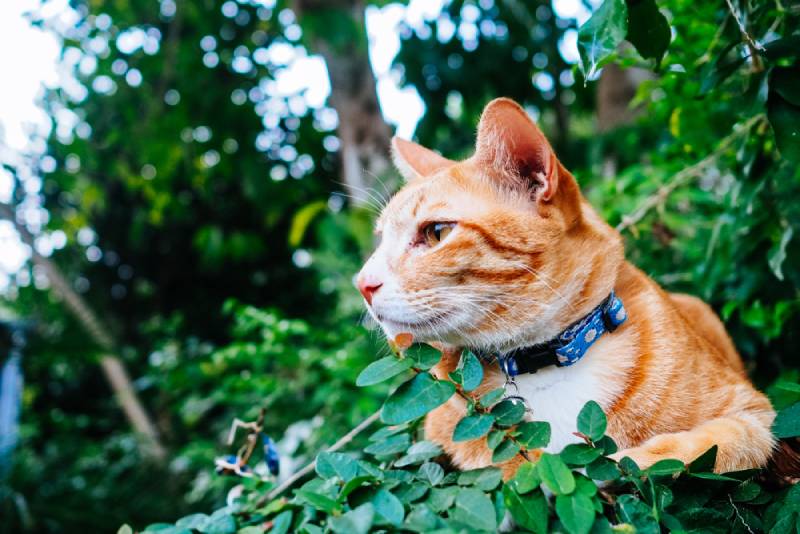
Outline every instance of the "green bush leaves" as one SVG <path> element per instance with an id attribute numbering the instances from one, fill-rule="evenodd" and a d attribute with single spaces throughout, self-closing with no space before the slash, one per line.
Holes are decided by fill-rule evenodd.
<path id="1" fill-rule="evenodd" d="M 599 441 L 603 436 L 606 430 L 607 424 L 607 419 L 600 406 L 594 401 L 588 401 L 578 414 L 577 425 L 578 431 L 586 436 L 593 441 Z"/>
<path id="2" fill-rule="evenodd" d="M 479 438 L 485 436 L 491 429 L 495 421 L 495 416 L 488 414 L 478 414 L 463 418 L 456 426 L 453 436 L 453 440 L 457 442 L 466 441 Z"/>
<path id="3" fill-rule="evenodd" d="M 363 387 L 373 385 L 389 379 L 405 371 L 411 367 L 413 362 L 408 359 L 402 359 L 392 356 L 387 356 L 372 363 L 363 370 L 356 379 L 356 386 Z"/>
<path id="4" fill-rule="evenodd" d="M 255 533 L 258 526 L 271 520 L 274 532 L 349 533 L 412 531 L 417 532 L 444 531 L 495 532 L 507 511 L 521 530 L 543 534 L 553 531 L 582 534 L 593 532 L 641 532 L 660 534 L 661 529 L 726 533 L 730 520 L 743 522 L 741 530 L 734 522 L 734 532 L 747 532 L 745 524 L 758 531 L 792 532 L 797 528 L 800 490 L 773 493 L 754 478 L 754 473 L 713 474 L 717 448 L 713 447 L 688 467 L 678 460 L 664 459 L 641 471 L 629 458 L 618 465 L 604 455 L 617 449 L 603 432 L 607 421 L 598 404 L 589 401 L 580 412 L 575 425 L 586 442 L 569 444 L 558 454 L 540 451 L 550 439 L 549 423 L 530 421 L 500 428 L 494 426 L 495 415 L 476 412 L 461 421 L 465 435 L 485 436 L 487 424 L 495 438 L 493 461 L 501 462 L 517 456 L 525 445 L 533 461 L 522 463 L 513 478 L 504 484 L 501 470 L 493 467 L 450 473 L 436 461 L 443 451 L 439 445 L 426 440 L 412 443 L 409 431 L 416 422 L 381 429 L 371 435 L 364 453 L 380 460 L 378 465 L 366 458 L 339 452 L 321 452 L 316 458 L 316 477 L 294 491 L 294 499 L 273 501 L 263 508 L 225 508 L 210 516 L 198 514 L 181 519 L 175 526 L 166 524 L 151 525 L 146 532 L 190 533 L 191 529 L 205 533 L 230 532 Z M 602 494 L 593 480 L 614 482 L 614 499 Z M 437 381 L 423 371 L 412 380 L 422 379 L 426 388 Z M 498 413 L 509 418 L 513 409 L 507 403 Z M 792 405 L 784 417 L 793 418 L 796 405 Z"/>
<path id="5" fill-rule="evenodd" d="M 592 79 L 600 68 L 610 60 L 623 40 L 627 39 L 644 59 L 653 59 L 659 65 L 670 44 L 671 32 L 668 21 L 658 8 L 655 0 L 604 0 L 601 6 L 595 11 L 587 22 L 578 29 L 578 44 L 581 70 L 587 79 Z"/>
<path id="6" fill-rule="evenodd" d="M 411 380 L 401 385 L 386 401 L 382 409 L 381 418 L 385 424 L 401 424 L 423 416 L 449 399 L 455 391 L 455 386 L 452 382 L 438 380 L 428 373 L 424 372 L 418 374 Z"/>
<path id="7" fill-rule="evenodd" d="M 615 50 L 624 39 L 626 34 L 628 10 L 625 0 L 604 0 L 602 4 L 585 24 L 581 26 L 578 32 L 578 46 L 581 62 L 581 68 L 585 76 L 590 79 L 594 77 L 598 69 Z"/>

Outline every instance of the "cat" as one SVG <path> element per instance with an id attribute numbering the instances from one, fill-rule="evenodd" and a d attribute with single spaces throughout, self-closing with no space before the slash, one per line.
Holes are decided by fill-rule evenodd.
<path id="1" fill-rule="evenodd" d="M 643 469 L 666 457 L 689 463 L 716 444 L 716 472 L 725 472 L 765 466 L 776 444 L 770 430 L 775 414 L 768 399 L 749 382 L 741 359 L 721 322 L 709 306 L 691 295 L 666 293 L 651 278 L 625 260 L 621 235 L 598 216 L 581 194 L 577 182 L 557 158 L 543 133 L 518 104 L 504 97 L 488 103 L 480 118 L 474 155 L 465 161 L 455 162 L 412 142 L 396 138 L 392 142 L 394 163 L 408 182 L 387 204 L 375 224 L 380 243 L 355 279 L 370 312 L 390 339 L 403 332 L 444 350 L 443 359 L 431 372 L 442 379 L 457 366 L 461 348 L 496 355 L 505 363 L 516 353 L 525 357 L 545 346 L 546 360 L 532 372 L 517 374 L 508 389 L 527 403 L 531 419 L 550 422 L 553 437 L 545 451 L 554 452 L 582 439 L 575 435 L 577 414 L 587 401 L 596 400 L 608 416 L 607 434 L 620 446 L 614 458 L 630 457 Z M 452 441 L 453 428 L 466 412 L 463 399 L 455 396 L 426 416 L 425 437 L 441 445 L 457 468 L 472 469 L 491 465 L 491 452 L 484 438 L 458 443 Z M 554 355 L 552 348 L 570 326 L 582 336 L 579 360 Z M 508 376 L 495 361 L 485 361 L 485 378 L 475 395 L 505 384 Z M 508 479 L 525 459 L 520 455 L 499 465 Z"/>

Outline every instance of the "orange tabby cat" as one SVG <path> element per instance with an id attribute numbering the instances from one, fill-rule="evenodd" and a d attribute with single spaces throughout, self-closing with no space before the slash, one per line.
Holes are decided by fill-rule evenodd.
<path id="1" fill-rule="evenodd" d="M 615 294 L 624 306 L 621 325 L 598 336 L 574 365 L 550 365 L 515 377 L 517 392 L 531 409 L 530 419 L 550 422 L 553 436 L 547 451 L 559 451 L 568 443 L 581 441 L 574 435 L 577 412 L 589 400 L 597 401 L 608 415 L 608 433 L 621 448 L 616 457 L 630 456 L 642 468 L 664 458 L 676 458 L 688 463 L 714 445 L 719 446 L 715 469 L 720 472 L 764 466 L 775 446 L 770 427 L 775 414 L 768 400 L 748 382 L 742 363 L 721 322 L 707 305 L 693 296 L 667 293 L 645 274 L 625 260 L 621 236 L 597 215 L 581 194 L 575 180 L 556 157 L 545 137 L 520 106 L 508 99 L 497 99 L 487 106 L 480 120 L 475 155 L 462 162 L 452 161 L 414 143 L 395 138 L 393 145 L 396 164 L 409 183 L 386 205 L 375 229 L 383 240 L 360 272 L 357 283 L 374 317 L 391 338 L 401 332 L 448 349 L 434 372 L 442 378 L 457 365 L 459 346 L 501 356 L 521 347 L 538 346 L 555 338 Z M 456 396 L 429 414 L 424 427 L 428 438 L 442 445 L 456 466 L 466 469 L 491 465 L 491 453 L 484 439 L 455 444 L 450 436 L 465 410 L 463 400 Z M 478 393 L 500 386 L 507 380 L 497 363 L 485 363 L 485 380 Z M 501 465 L 509 477 L 523 460 L 520 456 Z"/>

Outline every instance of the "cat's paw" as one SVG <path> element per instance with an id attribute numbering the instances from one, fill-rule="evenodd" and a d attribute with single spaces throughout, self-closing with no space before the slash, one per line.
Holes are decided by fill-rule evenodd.
<path id="1" fill-rule="evenodd" d="M 623 458 L 627 457 L 634 461 L 639 468 L 643 470 L 646 469 L 658 461 L 663 458 L 650 452 L 643 447 L 633 447 L 635 448 L 624 449 L 609 456 L 613 461 L 620 462 Z"/>
<path id="2" fill-rule="evenodd" d="M 616 453 L 608 457 L 617 462 L 627 457 L 634 461 L 642 471 L 650 467 L 658 461 L 670 458 L 674 458 L 674 456 L 669 454 L 664 454 L 659 447 L 649 446 L 645 445 L 621 450 Z"/>

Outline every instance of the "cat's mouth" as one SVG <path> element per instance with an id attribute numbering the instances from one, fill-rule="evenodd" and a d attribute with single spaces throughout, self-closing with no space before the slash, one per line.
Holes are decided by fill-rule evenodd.
<path id="1" fill-rule="evenodd" d="M 401 332 L 406 331 L 414 333 L 434 331 L 444 326 L 445 322 L 452 314 L 446 311 L 436 313 L 429 317 L 422 319 L 412 320 L 390 317 L 373 309 L 373 314 L 376 320 L 382 325 L 393 332 Z"/>

